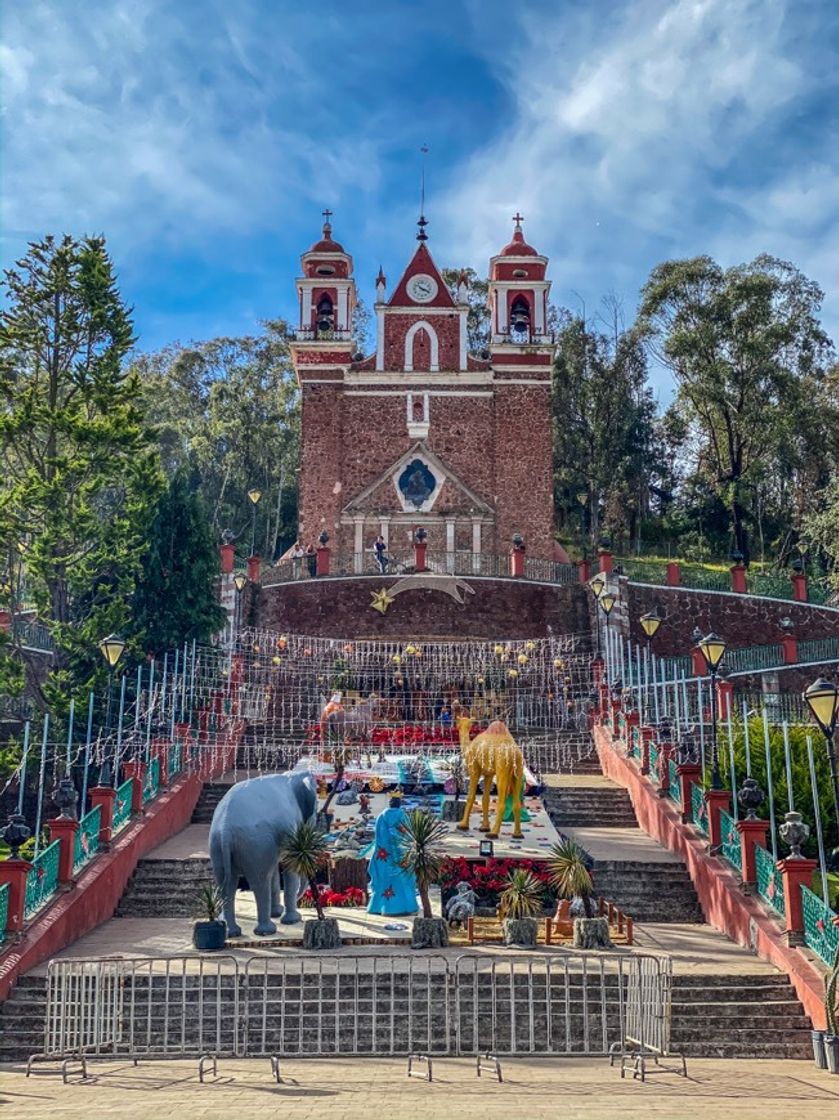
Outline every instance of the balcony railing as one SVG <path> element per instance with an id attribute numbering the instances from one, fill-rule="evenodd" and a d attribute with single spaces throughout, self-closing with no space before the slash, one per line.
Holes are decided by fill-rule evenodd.
<path id="1" fill-rule="evenodd" d="M 427 550 L 424 572 L 469 577 L 512 578 L 510 556 L 458 550 L 452 552 Z M 417 574 L 416 559 L 413 551 L 390 551 L 381 560 L 370 550 L 358 553 L 331 553 L 329 561 L 329 577 L 366 576 L 399 576 Z M 578 582 L 577 566 L 525 556 L 523 579 L 562 585 Z M 307 556 L 264 568 L 260 582 L 265 586 L 312 579 L 315 575 L 315 562 L 313 557 Z"/>
<path id="2" fill-rule="evenodd" d="M 352 331 L 348 329 L 320 329 L 316 327 L 299 327 L 289 337 L 294 341 L 352 341 Z"/>

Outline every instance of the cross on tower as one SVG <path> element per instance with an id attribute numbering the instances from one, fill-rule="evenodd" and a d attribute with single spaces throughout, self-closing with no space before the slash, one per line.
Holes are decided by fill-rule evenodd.
<path id="1" fill-rule="evenodd" d="M 516 215 L 512 216 L 514 221 L 516 230 L 520 230 L 521 226 L 521 223 L 524 219 L 522 215 L 517 211 Z"/>
<path id="2" fill-rule="evenodd" d="M 331 235 L 331 225 L 330 220 L 333 212 L 328 207 L 322 211 L 322 216 L 324 217 L 323 234 L 328 237 Z"/>
<path id="3" fill-rule="evenodd" d="M 329 224 L 329 220 L 334 212 L 327 208 L 322 211 L 322 215 L 324 218 L 327 224 Z"/>

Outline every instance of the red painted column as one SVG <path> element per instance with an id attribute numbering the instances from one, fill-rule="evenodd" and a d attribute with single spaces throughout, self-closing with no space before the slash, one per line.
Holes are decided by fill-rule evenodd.
<path id="1" fill-rule="evenodd" d="M 805 573 L 801 572 L 793 572 L 791 579 L 793 590 L 793 597 L 794 601 L 803 602 L 808 602 L 807 578 Z"/>
<path id="2" fill-rule="evenodd" d="M 595 657 L 591 663 L 592 678 L 593 686 L 599 690 L 603 683 L 603 677 L 605 666 L 603 659 L 599 657 Z"/>
<path id="3" fill-rule="evenodd" d="M 721 790 L 707 789 L 704 795 L 706 804 L 708 808 L 708 831 L 710 847 L 712 851 L 719 849 L 722 843 L 720 814 L 721 810 L 729 811 L 731 802 L 731 792 L 727 790 Z"/>
<path id="4" fill-rule="evenodd" d="M 79 822 L 71 818 L 61 817 L 46 822 L 51 842 L 58 839 L 60 843 L 58 880 L 60 884 L 68 884 L 73 882 L 73 866 L 75 855 L 75 840 L 79 827 Z"/>
<path id="5" fill-rule="evenodd" d="M 731 681 L 723 680 L 717 680 L 717 717 L 719 721 L 727 720 L 731 714 L 734 689 L 734 685 Z"/>
<path id="6" fill-rule="evenodd" d="M 707 664 L 702 653 L 698 648 L 695 647 L 690 650 L 691 660 L 692 675 L 701 677 L 707 675 Z"/>
<path id="7" fill-rule="evenodd" d="M 745 819 L 737 822 L 736 827 L 741 839 L 741 851 L 742 879 L 744 886 L 753 888 L 756 883 L 755 845 L 765 846 L 765 841 L 770 822 L 758 819 Z"/>
<path id="8" fill-rule="evenodd" d="M 633 727 L 640 726 L 640 713 L 636 710 L 627 711 L 625 718 L 625 728 L 626 742 L 627 746 L 631 740 Z"/>
<path id="9" fill-rule="evenodd" d="M 422 542 L 416 540 L 414 545 L 415 555 L 415 570 L 418 572 L 423 572 L 427 570 L 426 556 L 427 554 L 427 543 L 424 539 Z"/>
<path id="10" fill-rule="evenodd" d="M 620 727 L 620 715 L 622 711 L 622 702 L 620 698 L 611 700 L 611 727 L 613 738 L 618 738 Z"/>
<path id="11" fill-rule="evenodd" d="M 689 823 L 692 819 L 692 802 L 691 787 L 693 783 L 698 783 L 701 778 L 701 766 L 697 763 L 684 763 L 677 766 L 677 773 L 680 779 L 681 791 L 681 817 L 683 823 Z"/>
<path id="12" fill-rule="evenodd" d="M 330 573 L 330 549 L 325 546 L 318 546 L 316 553 L 316 574 L 318 577 L 323 576 L 328 576 Z"/>
<path id="13" fill-rule="evenodd" d="M 666 576 L 666 582 L 668 586 L 680 586 L 681 582 L 681 577 L 680 566 L 678 562 L 671 561 L 667 563 Z"/>
<path id="14" fill-rule="evenodd" d="M 0 860 L 0 883 L 9 883 L 9 900 L 7 920 L 7 931 L 13 933 L 19 933 L 23 926 L 27 878 L 28 874 L 32 867 L 31 863 L 25 860 L 15 859 Z"/>
<path id="15" fill-rule="evenodd" d="M 247 577 L 250 582 L 259 584 L 260 578 L 261 556 L 254 554 L 247 558 Z"/>
<path id="16" fill-rule="evenodd" d="M 747 588 L 746 569 L 744 565 L 738 563 L 732 566 L 730 570 L 731 576 L 731 586 L 734 593 L 747 594 Z"/>
<path id="17" fill-rule="evenodd" d="M 599 695 L 599 710 L 601 717 L 601 722 L 606 722 L 609 714 L 610 696 L 609 686 L 601 681 L 598 689 Z"/>
<path id="18" fill-rule="evenodd" d="M 812 859 L 788 857 L 778 863 L 778 869 L 782 872 L 785 909 L 785 932 L 788 944 L 792 946 L 804 944 L 804 925 L 801 886 L 811 887 L 812 874 L 817 865 L 817 861 Z"/>
<path id="19" fill-rule="evenodd" d="M 781 638 L 781 642 L 783 654 L 783 664 L 794 664 L 798 662 L 797 639 L 794 634 L 784 633 Z"/>
<path id="20" fill-rule="evenodd" d="M 660 749 L 659 764 L 659 776 L 658 797 L 666 797 L 669 792 L 670 781 L 669 772 L 669 763 L 675 754 L 675 746 L 671 743 L 663 745 Z"/>
<path id="21" fill-rule="evenodd" d="M 510 553 L 510 575 L 515 578 L 520 578 L 524 576 L 525 562 L 525 550 L 522 548 L 513 548 Z"/>
<path id="22" fill-rule="evenodd" d="M 131 810 L 133 816 L 141 813 L 143 804 L 143 787 L 146 770 L 146 764 L 141 761 L 132 761 L 123 764 L 123 772 L 126 778 L 132 778 L 132 797 Z"/>
<path id="23" fill-rule="evenodd" d="M 233 544 L 222 544 L 219 549 L 220 556 L 221 570 L 223 574 L 232 574 L 234 570 L 235 554 L 235 550 Z"/>
<path id="24" fill-rule="evenodd" d="M 643 725 L 640 729 L 641 739 L 641 761 L 640 772 L 645 775 L 649 774 L 650 766 L 649 758 L 650 744 L 654 736 L 654 728 Z"/>
<path id="25" fill-rule="evenodd" d="M 591 562 L 587 559 L 583 559 L 577 562 L 579 582 L 585 584 L 591 577 Z"/>
<path id="26" fill-rule="evenodd" d="M 610 550 L 605 548 L 598 550 L 599 561 L 600 565 L 600 571 L 605 574 L 611 573 L 613 569 L 613 555 Z"/>
<path id="27" fill-rule="evenodd" d="M 89 790 L 91 808 L 101 807 L 99 840 L 102 847 L 107 848 L 112 838 L 113 832 L 113 812 L 116 795 L 116 790 L 109 786 L 98 786 Z"/>

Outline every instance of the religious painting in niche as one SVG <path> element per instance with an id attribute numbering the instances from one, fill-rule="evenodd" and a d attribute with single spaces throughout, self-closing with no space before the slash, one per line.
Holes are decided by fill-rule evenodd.
<path id="1" fill-rule="evenodd" d="M 422 507 L 432 494 L 437 484 L 435 476 L 426 464 L 421 459 L 415 459 L 408 463 L 399 477 L 397 485 L 406 502 L 418 509 Z"/>

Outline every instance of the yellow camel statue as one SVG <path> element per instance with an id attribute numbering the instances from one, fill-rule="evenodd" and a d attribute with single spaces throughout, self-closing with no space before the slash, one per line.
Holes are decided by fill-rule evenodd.
<path id="1" fill-rule="evenodd" d="M 503 721 L 496 720 L 482 733 L 462 748 L 463 762 L 470 779 L 466 804 L 463 816 L 457 827 L 462 830 L 468 829 L 479 780 L 484 779 L 482 798 L 482 822 L 478 829 L 493 838 L 498 837 L 504 814 L 504 809 L 507 796 L 511 793 L 514 824 L 513 838 L 522 838 L 521 815 L 522 811 L 521 794 L 524 765 L 523 754 Z M 497 787 L 495 826 L 490 831 L 489 820 L 489 802 L 493 777 Z"/>

